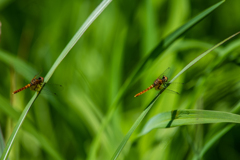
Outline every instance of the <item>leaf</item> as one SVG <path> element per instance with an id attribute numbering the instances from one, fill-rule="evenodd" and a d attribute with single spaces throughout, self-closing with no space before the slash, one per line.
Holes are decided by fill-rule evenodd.
<path id="1" fill-rule="evenodd" d="M 24 130 L 30 133 L 35 137 L 37 138 L 43 149 L 44 150 L 52 156 L 52 158 L 57 159 L 61 159 L 61 157 L 57 150 L 55 149 L 53 144 L 50 143 L 47 139 L 47 138 L 37 131 L 33 125 L 29 120 L 30 119 L 26 119 L 23 125 Z M 19 113 L 15 110 L 14 109 L 9 103 L 9 101 L 0 95 L 0 108 L 3 112 L 7 114 L 7 116 L 14 120 L 15 120 L 19 119 L 20 113 Z M 3 147 L 2 149 L 1 156 L 4 148 L 4 140 L 1 140 L 1 147 Z"/>
<path id="2" fill-rule="evenodd" d="M 102 1 L 102 3 L 95 9 L 82 26 L 77 32 L 64 49 L 55 62 L 45 77 L 45 82 L 43 83 L 47 83 L 53 74 L 56 69 L 72 48 L 80 38 L 87 29 L 93 22 L 102 12 L 106 7 L 110 4 L 111 0 L 105 0 L 107 1 Z M 3 153 L 1 157 L 1 160 L 3 160 L 7 159 L 8 156 L 11 149 L 12 145 L 19 130 L 29 110 L 32 105 L 37 98 L 39 94 L 39 93 L 36 92 L 27 105 L 23 111 L 12 133 L 8 141 Z M 43 84 L 43 86 L 42 89 L 44 86 Z"/>
<path id="3" fill-rule="evenodd" d="M 136 68 L 122 86 L 119 92 L 110 108 L 109 112 L 107 114 L 106 118 L 104 119 L 100 130 L 99 133 L 94 140 L 90 153 L 91 156 L 97 152 L 97 146 L 99 145 L 101 138 L 102 133 L 105 127 L 111 118 L 113 114 L 113 110 L 115 110 L 116 106 L 131 82 L 133 82 L 134 78 L 136 79 L 136 76 L 140 74 L 137 73 L 141 72 L 149 60 L 155 59 L 156 57 L 160 55 L 161 52 L 168 48 L 168 46 L 172 44 L 175 40 L 182 35 L 192 27 L 195 25 L 212 12 L 221 5 L 224 1 L 221 1 L 210 7 L 197 16 L 192 19 L 182 26 L 175 31 L 160 42 L 156 48 L 144 59 L 142 61 Z M 117 157 L 120 153 L 123 147 L 124 146 L 120 147 L 119 145 L 119 147 L 114 154 L 112 158 L 112 159 L 116 159 Z M 140 116 L 139 119 L 144 118 L 147 113 L 146 114 L 142 113 Z M 147 108 L 152 105 L 153 100 L 148 106 Z M 124 145 L 127 144 L 122 142 L 120 145 Z M 124 141 L 129 139 L 125 139 L 122 141 Z M 141 117 L 143 114 L 145 116 Z M 138 125 L 134 126 L 137 127 L 137 126 Z"/>
<path id="4" fill-rule="evenodd" d="M 180 110 L 175 110 L 158 114 L 149 120 L 148 122 L 144 127 L 139 136 L 145 135 L 149 132 L 154 129 L 165 128 L 169 128 L 186 125 L 200 124 L 213 123 L 231 122 L 232 123 L 240 123 L 240 115 L 234 114 L 227 112 L 214 111 L 204 110 L 199 110 L 184 109 Z"/>
<path id="5" fill-rule="evenodd" d="M 8 52 L 6 52 L 2 50 L 0 50 L 0 60 L 14 67 L 14 70 L 24 77 L 29 80 L 30 79 L 32 79 L 32 75 L 36 74 L 37 72 L 37 71 L 33 69 L 34 68 L 22 60 L 18 58 L 17 57 L 12 55 Z M 24 72 L 21 71 L 26 71 Z"/>
<path id="6" fill-rule="evenodd" d="M 114 154 L 113 153 L 112 159 L 117 159 L 117 158 L 121 152 L 128 140 L 134 131 L 146 115 L 156 101 L 157 99 L 160 95 L 165 89 L 162 89 L 157 95 L 146 108 L 142 114 L 140 115 L 126 135 L 119 146 L 118 147 Z M 190 67 L 201 59 L 214 49 L 222 44 L 240 33 L 240 32 L 238 32 L 233 35 L 227 38 L 211 48 L 197 57 L 181 70 L 169 83 L 171 83 L 184 72 Z M 200 17 L 205 15 L 205 16 L 209 14 L 212 11 L 217 8 L 220 4 L 224 2 L 225 1 L 222 1 L 218 3 L 209 8 L 199 15 L 202 15 L 196 17 L 192 20 L 187 23 L 192 23 L 193 20 L 195 21 L 193 22 L 197 22 L 196 19 L 200 20 L 201 19 Z M 145 61 L 141 67 L 138 71 L 142 70 L 141 69 L 144 65 L 146 61 Z M 177 32 L 178 30 L 176 32 L 175 38 L 177 38 L 177 34 L 181 35 Z M 133 77 L 136 75 L 134 74 L 132 75 L 135 75 L 131 77 Z M 181 28 L 179 30 L 183 31 L 181 29 Z M 123 84 L 125 85 L 127 83 Z M 124 88 L 126 86 L 122 87 Z M 117 97 L 120 98 L 120 96 Z M 108 116 L 107 119 L 109 119 Z M 187 24 L 186 26 L 188 26 Z M 154 54 L 153 55 L 154 57 Z"/>
<path id="7" fill-rule="evenodd" d="M 6 141 L 4 140 L 1 128 L 0 129 L 0 154 L 1 156 L 4 149 L 5 145 L 4 143 Z"/>

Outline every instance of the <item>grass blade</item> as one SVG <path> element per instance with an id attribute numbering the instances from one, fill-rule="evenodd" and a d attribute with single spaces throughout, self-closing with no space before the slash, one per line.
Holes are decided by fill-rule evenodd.
<path id="1" fill-rule="evenodd" d="M 168 83 L 171 83 L 177 78 L 190 67 L 197 62 L 202 58 L 212 51 L 216 48 L 218 47 L 227 41 L 239 34 L 240 34 L 240 31 L 236 33 L 225 39 L 219 43 L 208 50 L 197 57 L 193 60 L 180 71 L 173 79 L 170 79 L 172 80 Z"/>
<path id="2" fill-rule="evenodd" d="M 4 142 L 6 140 L 4 140 L 1 128 L 0 129 L 0 155 L 2 155 L 5 145 Z"/>
<path id="3" fill-rule="evenodd" d="M 90 159 L 97 153 L 97 149 L 100 143 L 101 137 L 104 129 L 110 120 L 116 107 L 124 93 L 127 89 L 130 84 L 131 83 L 132 83 L 134 78 L 137 79 L 136 76 L 141 74 L 137 74 L 140 73 L 147 63 L 149 61 L 156 58 L 158 56 L 159 56 L 162 51 L 166 50 L 168 46 L 172 44 L 175 40 L 182 35 L 192 27 L 202 20 L 203 19 L 221 5 L 221 4 L 226 1 L 220 1 L 207 9 L 195 17 L 179 28 L 174 32 L 161 41 L 155 49 L 144 59 L 142 61 L 136 68 L 133 72 L 121 87 L 110 108 L 107 114 L 105 119 L 103 120 L 101 128 L 98 133 L 93 142 L 91 149 L 90 148 L 89 159 Z"/>
<path id="4" fill-rule="evenodd" d="M 226 1 L 221 1 L 210 7 L 195 17 L 179 28 L 161 41 L 155 49 L 144 59 L 142 61 L 136 68 L 130 76 L 125 82 L 121 88 L 118 95 L 115 100 L 116 101 L 118 101 L 121 97 L 131 82 L 133 82 L 133 79 L 137 79 L 136 76 L 141 74 L 138 73 L 141 72 L 145 66 L 149 61 L 154 59 L 158 56 L 165 50 L 176 40 L 182 35 L 207 16 L 221 5 L 221 4 Z"/>
<path id="5" fill-rule="evenodd" d="M 201 124 L 214 123 L 228 122 L 235 123 L 240 123 L 240 115 L 234 114 L 227 112 L 203 110 L 181 109 L 183 110 L 175 110 L 162 113 L 159 114 L 150 119 L 146 125 L 144 127 L 140 134 L 141 136 L 146 134 L 152 130 L 158 128 L 170 128 L 185 125 Z"/>
<path id="6" fill-rule="evenodd" d="M 218 140 L 229 131 L 236 125 L 234 124 L 230 124 L 232 125 L 229 125 L 222 129 L 213 136 L 204 146 L 200 153 L 198 158 L 204 157 L 203 156 L 212 145 L 213 147 L 213 143 L 214 145 L 217 141 Z"/>
<path id="7" fill-rule="evenodd" d="M 85 22 L 82 26 L 77 32 L 64 49 L 51 68 L 45 77 L 45 81 L 48 82 L 48 80 L 49 80 L 56 69 L 57 67 L 69 52 L 87 29 L 93 22 L 103 11 L 106 7 L 110 4 L 111 0 L 104 0 L 92 13 Z"/>
<path id="8" fill-rule="evenodd" d="M 38 96 L 40 94 L 36 92 L 27 105 L 24 109 L 14 129 L 9 139 L 5 148 L 1 157 L 1 160 L 3 160 L 7 159 L 7 158 L 12 147 L 13 143 L 20 128 L 30 108 Z"/>
<path id="9" fill-rule="evenodd" d="M 23 125 L 24 130 L 30 133 L 35 137 L 37 138 L 43 149 L 44 150 L 54 159 L 61 159 L 61 157 L 60 155 L 50 142 L 49 142 L 47 138 L 37 131 L 29 120 L 30 119 L 26 119 Z M 0 108 L 7 116 L 14 120 L 15 120 L 19 119 L 20 115 L 20 113 L 15 110 L 14 109 L 9 103 L 7 99 L 6 99 L 1 96 L 0 97 L 0 102 L 1 100 Z M 2 149 L 1 156 L 4 148 L 4 147 Z M 3 143 L 4 141 L 5 140 L 1 141 Z"/>
<path id="10" fill-rule="evenodd" d="M 120 145 L 114 154 L 114 157 L 113 155 L 112 159 L 116 159 L 120 153 L 130 136 L 142 120 L 148 112 L 152 106 L 155 102 L 156 100 L 160 95 L 166 88 L 162 90 L 161 90 L 153 100 L 147 107 L 147 109 L 141 114 L 132 127 L 130 130 L 124 138 Z M 224 43 L 235 36 L 239 34 L 240 32 L 238 32 L 236 33 L 222 41 L 205 52 L 200 55 L 183 68 L 170 82 L 171 83 L 184 72 L 190 67 L 197 62 L 206 55 L 217 47 Z M 137 122 L 137 125 L 134 125 L 136 124 Z"/>
<path id="11" fill-rule="evenodd" d="M 211 132 L 205 137 L 209 137 L 205 140 L 205 143 L 199 154 L 198 158 L 202 158 L 207 151 L 224 135 L 229 131 L 235 126 L 235 124 L 231 124 L 226 126 L 221 125 L 217 126 L 211 130 Z M 238 103 L 231 112 L 234 113 L 239 113 L 240 107 L 240 103 Z M 198 157 L 194 157 L 195 159 Z M 208 136 L 209 135 L 211 136 Z"/>
<path id="12" fill-rule="evenodd" d="M 102 2 L 92 13 L 82 26 L 77 32 L 64 49 L 55 62 L 45 77 L 45 83 L 47 83 L 51 77 L 58 66 L 65 57 L 76 43 L 80 38 L 86 30 L 92 23 L 102 12 L 106 7 L 110 4 L 111 0 L 104 0 L 106 1 L 102 1 Z M 39 93 L 35 93 L 23 111 L 9 139 L 1 157 L 1 160 L 3 160 L 7 159 L 13 143 L 18 132 L 27 114 L 30 108 L 36 99 L 38 97 Z"/>
<path id="13" fill-rule="evenodd" d="M 147 107 L 138 118 L 133 125 L 126 135 L 117 149 L 114 154 L 112 158 L 110 159 L 114 160 L 117 159 L 117 158 L 121 152 L 123 148 L 132 134 L 138 126 L 149 111 L 158 98 L 160 96 L 156 96 Z M 158 95 L 160 95 L 163 91 L 164 90 L 160 91 Z"/>

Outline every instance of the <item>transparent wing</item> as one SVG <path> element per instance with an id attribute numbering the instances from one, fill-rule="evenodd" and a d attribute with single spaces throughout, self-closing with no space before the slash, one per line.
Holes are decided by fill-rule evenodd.
<path id="1" fill-rule="evenodd" d="M 43 88 L 42 93 L 42 94 L 53 95 L 57 95 L 61 93 L 64 89 L 64 87 L 62 85 L 58 84 L 47 83 L 45 87 Z"/>
<path id="2" fill-rule="evenodd" d="M 33 80 L 34 79 L 42 73 L 42 70 L 41 70 L 34 76 Z"/>
<path id="3" fill-rule="evenodd" d="M 169 67 L 161 74 L 160 75 L 158 78 L 162 79 L 163 76 L 165 76 L 169 73 L 170 69 L 170 67 Z"/>
<path id="4" fill-rule="evenodd" d="M 179 95 L 180 93 L 177 92 L 169 89 L 165 89 L 167 90 L 163 91 L 167 93 Z"/>
<path id="5" fill-rule="evenodd" d="M 183 85 L 185 83 L 178 82 L 174 82 L 170 83 L 166 82 L 165 84 L 168 84 L 172 86 L 179 85 Z"/>

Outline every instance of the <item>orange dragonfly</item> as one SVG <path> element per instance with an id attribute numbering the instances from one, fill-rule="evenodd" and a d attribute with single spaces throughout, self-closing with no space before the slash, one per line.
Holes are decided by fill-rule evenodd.
<path id="1" fill-rule="evenodd" d="M 168 81 L 168 77 L 164 75 L 165 73 L 169 71 L 170 68 L 167 69 L 155 80 L 153 84 L 146 89 L 140 92 L 133 97 L 137 97 L 141 95 L 149 90 L 153 88 L 155 88 L 155 90 L 163 90 L 161 89 L 166 88 L 167 84 L 171 84 L 166 81 Z M 179 93 L 168 89 L 166 90 L 171 91 L 175 93 L 179 94 Z"/>
<path id="2" fill-rule="evenodd" d="M 31 81 L 30 83 L 19 89 L 13 92 L 12 94 L 15 94 L 28 88 L 30 88 L 30 90 L 33 90 L 39 92 L 41 89 L 44 82 L 44 78 L 42 77 L 37 78 L 36 79 L 37 75 L 35 76 L 34 77 Z"/>

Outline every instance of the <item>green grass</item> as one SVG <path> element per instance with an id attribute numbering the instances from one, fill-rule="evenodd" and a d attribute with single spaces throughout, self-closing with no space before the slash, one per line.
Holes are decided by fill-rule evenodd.
<path id="1" fill-rule="evenodd" d="M 239 76 L 235 73 L 240 73 L 239 62 L 239 53 L 240 40 L 238 36 L 230 40 L 225 38 L 239 31 L 238 25 L 232 25 L 239 21 L 239 1 L 206 1 L 202 2 L 178 1 L 114 1 L 106 8 L 111 1 L 90 1 L 78 1 L 74 0 L 66 2 L 50 1 L 20 1 L 5 1 L 0 4 L 0 20 L 2 24 L 2 29 L 0 41 L 0 72 L 4 77 L 0 82 L 0 106 L 1 146 L 2 160 L 9 155 L 10 159 L 109 159 L 167 159 L 236 159 L 240 156 L 237 144 L 239 144 L 239 125 L 234 123 L 239 123 Z M 29 83 L 33 76 L 41 70 L 46 82 L 64 85 L 64 90 L 55 96 L 34 93 L 26 90 L 15 95 L 11 94 L 13 90 L 17 89 Z M 170 85 L 169 88 L 181 94 L 177 95 L 151 90 L 135 99 L 133 95 L 146 88 L 168 67 L 171 68 L 169 80 L 185 84 L 176 86 Z"/>
<path id="2" fill-rule="evenodd" d="M 49 80 L 53 74 L 56 69 L 72 48 L 77 42 L 86 30 L 108 5 L 111 1 L 112 0 L 107 0 L 109 1 L 103 1 L 93 12 L 78 31 L 77 32 L 73 38 L 72 38 L 68 44 L 64 49 L 55 62 L 47 74 L 44 79 L 44 83 L 42 87 L 43 89 L 45 85 Z M 1 160 L 3 160 L 7 159 L 8 156 L 14 141 L 15 141 L 17 135 L 22 124 L 26 117 L 28 112 L 29 112 L 30 108 L 33 104 L 39 95 L 41 91 L 40 92 L 36 92 L 29 102 L 26 106 L 18 120 L 18 121 L 9 139 L 8 138 L 8 143 L 7 143 L 5 148 L 3 151 L 1 158 Z M 12 59 L 14 59 L 14 62 L 18 62 L 18 64 L 22 64 L 21 61 L 19 61 L 13 57 L 8 56 L 3 53 L 2 58 L 3 59 L 9 63 L 13 62 Z M 57 159 L 62 159 L 61 156 L 56 153 L 50 152 L 52 153 L 54 158 Z M 51 147 L 47 147 L 51 149 L 47 149 L 52 151 Z M 44 142 L 43 138 L 42 140 L 41 138 L 42 142 Z M 25 66 L 24 63 L 23 66 Z"/>
<path id="3" fill-rule="evenodd" d="M 198 124 L 208 123 L 212 123 L 229 122 L 240 123 L 239 118 L 240 118 L 238 115 L 234 115 L 225 113 L 216 112 L 202 111 L 182 110 L 178 111 L 179 110 L 174 110 L 154 117 L 152 121 L 150 121 L 144 129 L 141 134 L 145 134 L 155 128 L 167 128 L 185 125 Z M 147 107 L 142 113 L 131 128 L 119 146 L 114 155 L 111 159 L 117 159 L 123 148 L 134 131 L 146 115 L 149 112 L 153 105 L 161 94 L 166 90 L 162 89 L 157 95 L 150 103 Z M 171 79 L 169 83 L 171 83 L 176 79 L 183 73 L 202 58 L 219 46 L 237 35 L 240 34 L 240 32 L 238 32 L 233 35 L 227 38 L 200 55 L 193 60 L 187 65 L 172 79 Z"/>

